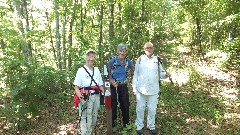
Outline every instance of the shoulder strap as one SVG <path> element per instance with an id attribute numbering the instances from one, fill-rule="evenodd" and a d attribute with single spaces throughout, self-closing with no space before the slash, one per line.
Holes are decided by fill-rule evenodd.
<path id="1" fill-rule="evenodd" d="M 111 58 L 114 59 L 113 66 L 112 64 L 111 69 L 114 69 L 118 66 L 124 66 L 125 68 L 128 67 L 128 58 L 126 57 L 124 61 L 124 64 L 119 63 L 117 60 L 117 56 L 116 55 Z"/>
<path id="2" fill-rule="evenodd" d="M 160 73 L 160 67 L 159 67 L 161 63 L 162 65 L 162 62 L 159 56 L 157 56 L 157 60 L 158 68 L 158 76 L 159 82 L 159 86 L 161 86 Z"/>
<path id="3" fill-rule="evenodd" d="M 113 56 L 112 59 L 114 59 L 113 66 L 111 66 L 111 75 L 112 77 L 113 73 L 117 66 L 124 66 L 126 74 L 127 74 L 128 70 L 128 60 L 130 60 L 126 57 L 124 61 L 124 64 L 118 63 L 117 60 L 117 55 Z"/>
<path id="4" fill-rule="evenodd" d="M 158 64 L 159 66 L 159 63 L 162 64 L 162 61 L 159 56 L 157 56 Z"/>
<path id="5" fill-rule="evenodd" d="M 125 69 L 127 72 L 128 68 L 128 64 L 129 58 L 126 57 L 125 60 Z"/>
<path id="6" fill-rule="evenodd" d="M 115 69 L 117 65 L 116 55 L 113 56 L 113 58 L 112 56 L 110 60 L 113 59 L 113 66 L 112 64 L 111 69 Z"/>
<path id="7" fill-rule="evenodd" d="M 97 86 L 97 84 L 93 77 L 94 75 L 94 67 L 93 70 L 93 75 L 90 75 L 90 74 L 84 66 L 83 67 L 88 74 L 91 78 L 91 80 L 90 87 L 92 83 L 92 80 Z"/>
<path id="8" fill-rule="evenodd" d="M 141 61 L 141 57 L 144 55 L 142 55 L 138 58 L 139 60 L 139 65 Z"/>

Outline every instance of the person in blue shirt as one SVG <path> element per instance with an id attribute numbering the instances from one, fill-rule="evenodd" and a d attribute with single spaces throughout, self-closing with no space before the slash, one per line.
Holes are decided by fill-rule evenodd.
<path id="1" fill-rule="evenodd" d="M 129 70 L 134 70 L 134 66 L 132 62 L 129 58 L 126 58 L 127 52 L 128 52 L 127 45 L 122 43 L 118 45 L 117 50 L 117 55 L 110 59 L 110 60 L 108 63 L 108 69 L 111 86 L 110 85 L 111 93 L 111 97 L 112 117 L 112 126 L 115 127 L 117 123 L 116 124 L 117 114 L 121 112 L 117 112 L 118 105 L 120 105 L 120 106 L 122 117 L 123 126 L 125 127 L 128 123 L 129 125 L 129 95 L 127 83 L 128 83 L 127 75 Z"/>

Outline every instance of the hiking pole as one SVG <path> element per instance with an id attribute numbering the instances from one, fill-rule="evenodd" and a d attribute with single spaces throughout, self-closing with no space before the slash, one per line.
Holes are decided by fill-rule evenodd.
<path id="1" fill-rule="evenodd" d="M 118 117 L 120 120 L 120 113 L 119 104 L 120 104 L 118 100 L 118 88 L 117 87 L 119 86 L 116 86 L 116 90 L 117 100 L 118 106 L 117 104 Z M 118 83 L 117 80 L 116 82 Z"/>
<path id="2" fill-rule="evenodd" d="M 118 117 L 120 120 L 121 121 L 120 114 L 120 104 L 119 99 L 118 95 L 119 97 L 118 92 L 118 84 L 116 87 L 116 91 L 117 101 L 118 105 L 117 103 L 117 109 Z M 116 79 L 114 80 L 118 83 L 116 80 Z M 121 123 L 121 122 L 120 122 L 120 123 Z"/>
<path id="3" fill-rule="evenodd" d="M 169 76 L 168 77 L 170 81 L 172 85 L 173 84 L 174 84 L 171 77 Z M 166 71 L 164 72 L 168 72 L 166 70 L 166 67 L 165 69 L 162 63 L 161 62 L 163 69 Z"/>
<path id="4" fill-rule="evenodd" d="M 76 135 L 78 135 L 78 133 L 80 125 L 82 114 L 84 110 L 82 103 L 81 101 L 78 105 L 79 109 L 80 117 L 79 118 L 79 122 L 77 123 L 76 130 Z"/>
<path id="5" fill-rule="evenodd" d="M 166 68 L 164 67 L 163 63 L 158 56 L 158 60 L 161 64 L 164 71 L 167 72 Z M 168 77 L 172 85 L 173 84 L 174 84 L 171 77 L 170 76 Z"/>
<path id="6" fill-rule="evenodd" d="M 87 109 L 87 102 L 89 97 L 85 97 L 89 94 L 86 95 L 87 94 L 83 95 L 83 99 L 82 97 L 78 105 L 79 109 L 79 114 L 80 118 L 79 116 L 79 121 L 76 127 L 76 131 L 77 129 L 76 134 L 77 135 L 78 135 L 79 127 L 80 127 L 81 119 L 82 116 L 84 111 L 87 113 L 85 110 Z M 86 117 L 86 124 L 87 122 L 87 115 Z M 85 100 L 84 104 L 83 101 L 83 100 Z M 83 91 L 85 92 L 84 88 Z M 88 92 L 89 93 L 89 89 Z"/>

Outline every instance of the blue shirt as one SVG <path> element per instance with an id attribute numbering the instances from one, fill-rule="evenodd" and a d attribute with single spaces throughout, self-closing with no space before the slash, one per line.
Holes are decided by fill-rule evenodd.
<path id="1" fill-rule="evenodd" d="M 126 70 L 131 69 L 129 68 L 133 68 L 133 65 L 130 59 L 126 58 L 128 59 L 125 58 L 123 62 L 121 63 L 118 57 L 119 56 L 116 56 L 110 60 L 109 63 L 109 64 L 111 68 L 111 73 L 110 73 L 113 79 L 115 79 L 117 81 L 126 81 L 127 79 L 127 74 Z M 127 67 L 126 65 L 127 63 Z"/>

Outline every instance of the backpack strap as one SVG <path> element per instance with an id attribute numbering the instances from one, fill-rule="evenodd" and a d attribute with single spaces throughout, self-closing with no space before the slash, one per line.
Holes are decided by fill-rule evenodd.
<path id="1" fill-rule="evenodd" d="M 161 87 L 160 74 L 160 68 L 159 65 L 160 67 L 160 63 L 161 61 L 161 65 L 162 63 L 159 56 L 157 56 L 157 60 L 158 68 L 158 74 L 159 84 Z"/>
<path id="2" fill-rule="evenodd" d="M 144 55 L 141 55 L 138 59 L 140 60 L 138 61 L 140 65 L 141 60 L 141 57 Z"/>
<path id="3" fill-rule="evenodd" d="M 92 84 L 93 81 L 97 86 L 97 84 L 93 77 L 94 75 L 94 67 L 93 70 L 93 74 L 91 76 L 90 74 L 84 66 L 83 67 L 90 77 L 91 79 L 90 87 Z"/>
<path id="4" fill-rule="evenodd" d="M 115 70 L 117 66 L 124 66 L 125 68 L 126 75 L 127 77 L 128 69 L 128 60 L 129 60 L 127 57 L 124 59 L 124 63 L 122 64 L 117 62 L 117 55 L 113 56 L 112 59 L 114 59 L 114 62 L 112 66 L 111 67 L 111 75 L 113 78 L 112 74 L 113 76 L 114 70 Z"/>
<path id="5" fill-rule="evenodd" d="M 157 57 L 158 71 L 159 84 L 161 85 L 160 76 L 160 67 L 159 69 L 160 63 L 162 66 L 162 61 L 159 56 L 155 56 Z M 143 55 L 142 55 L 138 58 L 138 61 L 139 65 L 141 61 L 141 57 L 143 57 Z"/>

